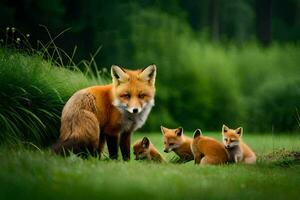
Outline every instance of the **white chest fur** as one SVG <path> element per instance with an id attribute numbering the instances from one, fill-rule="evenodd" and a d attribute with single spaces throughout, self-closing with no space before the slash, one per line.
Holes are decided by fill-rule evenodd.
<path id="1" fill-rule="evenodd" d="M 150 103 L 146 105 L 140 113 L 135 114 L 131 113 L 126 110 L 120 110 L 122 114 L 121 127 L 121 132 L 125 132 L 129 131 L 131 132 L 136 130 L 142 127 L 144 124 L 154 104 L 152 103 Z"/>
<path id="2" fill-rule="evenodd" d="M 238 163 L 242 161 L 243 155 L 242 149 L 238 146 L 237 146 L 233 148 L 228 150 L 229 154 L 229 162 Z"/>

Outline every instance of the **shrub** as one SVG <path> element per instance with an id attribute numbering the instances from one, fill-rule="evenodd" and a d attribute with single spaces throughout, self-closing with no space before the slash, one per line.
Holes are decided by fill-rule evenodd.
<path id="1" fill-rule="evenodd" d="M 10 50 L 0 48 L 0 97 L 1 101 L 0 110 L 0 119 L 1 129 L 0 142 L 12 142 L 19 139 L 32 142 L 36 144 L 48 144 L 58 137 L 60 124 L 60 116 L 63 106 L 67 100 L 76 90 L 92 85 L 96 84 L 96 81 L 89 78 L 82 73 L 55 66 L 44 60 L 38 55 L 27 55 Z"/>
<path id="2" fill-rule="evenodd" d="M 227 122 L 237 123 L 243 115 L 243 109 L 238 87 L 238 80 L 234 75 L 231 61 L 227 59 L 223 49 L 215 45 L 211 45 L 196 39 L 196 37 L 184 22 L 165 14 L 150 10 L 146 11 L 144 10 L 133 17 L 134 23 L 132 23 L 132 40 L 135 51 L 133 60 L 141 66 L 154 62 L 158 64 L 157 91 L 156 104 L 159 109 L 153 110 L 151 118 L 155 117 L 161 120 L 160 124 L 167 126 L 185 126 L 189 131 L 199 127 L 212 130 L 221 127 L 222 123 Z M 153 122 L 147 126 L 152 130 L 156 130 L 159 125 Z M 161 111 L 164 110 L 164 115 L 169 117 L 162 118 Z"/>
<path id="3" fill-rule="evenodd" d="M 249 119 L 252 119 L 251 123 L 254 124 L 254 128 L 257 130 L 271 131 L 273 130 L 276 132 L 290 131 L 294 131 L 298 129 L 297 118 L 297 110 L 300 106 L 300 77 L 290 77 L 292 78 L 277 79 L 270 81 L 266 83 L 260 88 L 255 97 L 256 101 L 250 110 L 251 114 Z"/>

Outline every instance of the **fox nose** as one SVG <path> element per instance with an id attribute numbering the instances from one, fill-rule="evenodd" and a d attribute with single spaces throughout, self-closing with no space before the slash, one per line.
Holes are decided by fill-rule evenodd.
<path id="1" fill-rule="evenodd" d="M 134 108 L 133 111 L 133 113 L 138 113 L 138 108 Z"/>
<path id="2" fill-rule="evenodd" d="M 163 150 L 165 151 L 163 152 L 168 153 L 168 150 L 166 149 Z"/>
<path id="3" fill-rule="evenodd" d="M 231 147 L 229 146 L 231 145 L 226 145 L 227 148 Z"/>

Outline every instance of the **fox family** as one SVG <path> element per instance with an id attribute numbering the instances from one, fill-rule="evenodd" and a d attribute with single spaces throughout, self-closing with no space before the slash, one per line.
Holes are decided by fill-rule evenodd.
<path id="1" fill-rule="evenodd" d="M 106 142 L 110 159 L 118 159 L 118 151 L 120 147 L 123 160 L 130 160 L 130 141 L 132 133 L 143 126 L 154 104 L 156 69 L 154 64 L 143 69 L 135 70 L 130 70 L 114 65 L 111 68 L 112 84 L 101 86 L 96 86 L 90 87 L 77 91 L 67 102 L 62 111 L 60 134 L 58 142 L 52 146 L 53 150 L 59 154 L 63 154 L 67 153 L 71 150 L 75 153 L 87 151 L 101 155 Z M 226 129 L 223 128 L 223 137 L 227 139 L 225 146 L 210 138 L 202 136 L 201 131 L 196 129 L 193 140 L 183 134 L 183 128 L 173 129 L 161 128 L 164 135 L 164 152 L 174 151 L 184 161 L 189 161 L 195 159 L 195 163 L 210 164 L 222 163 L 231 160 L 235 162 L 243 161 L 245 152 L 252 150 L 243 143 L 239 143 L 241 133 L 235 134 L 236 130 Z M 148 138 L 144 138 L 134 144 L 134 153 L 137 159 L 156 160 L 163 163 L 164 159 L 157 151 Z M 254 160 L 247 159 L 247 163 Z M 253 152 L 246 155 L 254 155 Z M 234 135 L 235 139 L 231 139 Z M 231 141 L 232 145 L 227 141 Z"/>
<path id="2" fill-rule="evenodd" d="M 213 138 L 209 137 L 203 135 L 201 129 L 196 129 L 192 138 L 184 135 L 182 126 L 176 129 L 169 129 L 161 126 L 161 132 L 163 133 L 164 141 L 164 152 L 168 152 L 173 151 L 179 156 L 180 160 L 184 162 L 194 160 L 196 164 L 214 164 L 235 163 L 239 163 L 254 164 L 256 161 L 256 156 L 249 146 L 245 144 L 242 140 L 242 134 L 243 130 L 242 127 L 235 129 L 231 129 L 224 125 L 223 124 L 222 130 L 223 144 L 217 140 Z"/>

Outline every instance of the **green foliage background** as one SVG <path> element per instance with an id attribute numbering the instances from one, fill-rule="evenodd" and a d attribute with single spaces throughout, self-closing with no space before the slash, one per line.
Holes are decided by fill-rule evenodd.
<path id="1" fill-rule="evenodd" d="M 109 71 L 111 65 L 116 64 L 133 69 L 144 67 L 152 63 L 158 66 L 156 104 L 142 131 L 159 131 L 160 124 L 169 127 L 183 126 L 188 132 L 198 128 L 216 131 L 220 130 L 223 123 L 231 127 L 243 126 L 247 132 L 253 131 L 268 132 L 299 132 L 299 125 L 297 121 L 297 109 L 300 109 L 300 54 L 299 37 L 300 33 L 299 0 L 282 1 L 274 0 L 272 6 L 272 42 L 267 46 L 262 43 L 256 33 L 258 17 L 256 9 L 260 1 L 248 0 L 229 1 L 188 1 L 174 0 L 160 1 L 105 1 L 101 0 L 81 1 L 58 0 L 48 1 L 0 1 L 1 30 L 0 40 L 1 44 L 0 55 L 0 91 L 1 103 L 0 108 L 1 138 L 30 138 L 34 141 L 45 143 L 58 135 L 60 113 L 65 102 L 75 91 L 91 85 L 107 83 L 108 72 L 100 78 L 99 71 Z M 71 28 L 53 42 L 64 50 L 77 64 L 70 62 L 70 58 L 63 53 L 59 54 L 51 45 L 45 49 L 50 52 L 45 57 L 41 44 L 49 40 L 49 35 L 39 24 L 45 25 L 54 36 L 66 29 Z M 218 2 L 219 38 L 212 38 L 211 9 L 212 2 Z M 95 59 L 97 65 L 87 65 L 80 61 L 84 58 L 88 59 L 100 46 L 101 48 Z M 20 49 L 42 49 L 33 53 L 22 53 L 7 49 L 11 47 Z M 24 39 L 21 34 L 30 34 L 26 43 L 22 43 Z M 72 55 L 75 44 L 78 48 L 75 56 Z M 12 26 L 19 30 L 12 34 Z M 16 43 L 18 36 L 22 40 L 20 44 Z"/>

